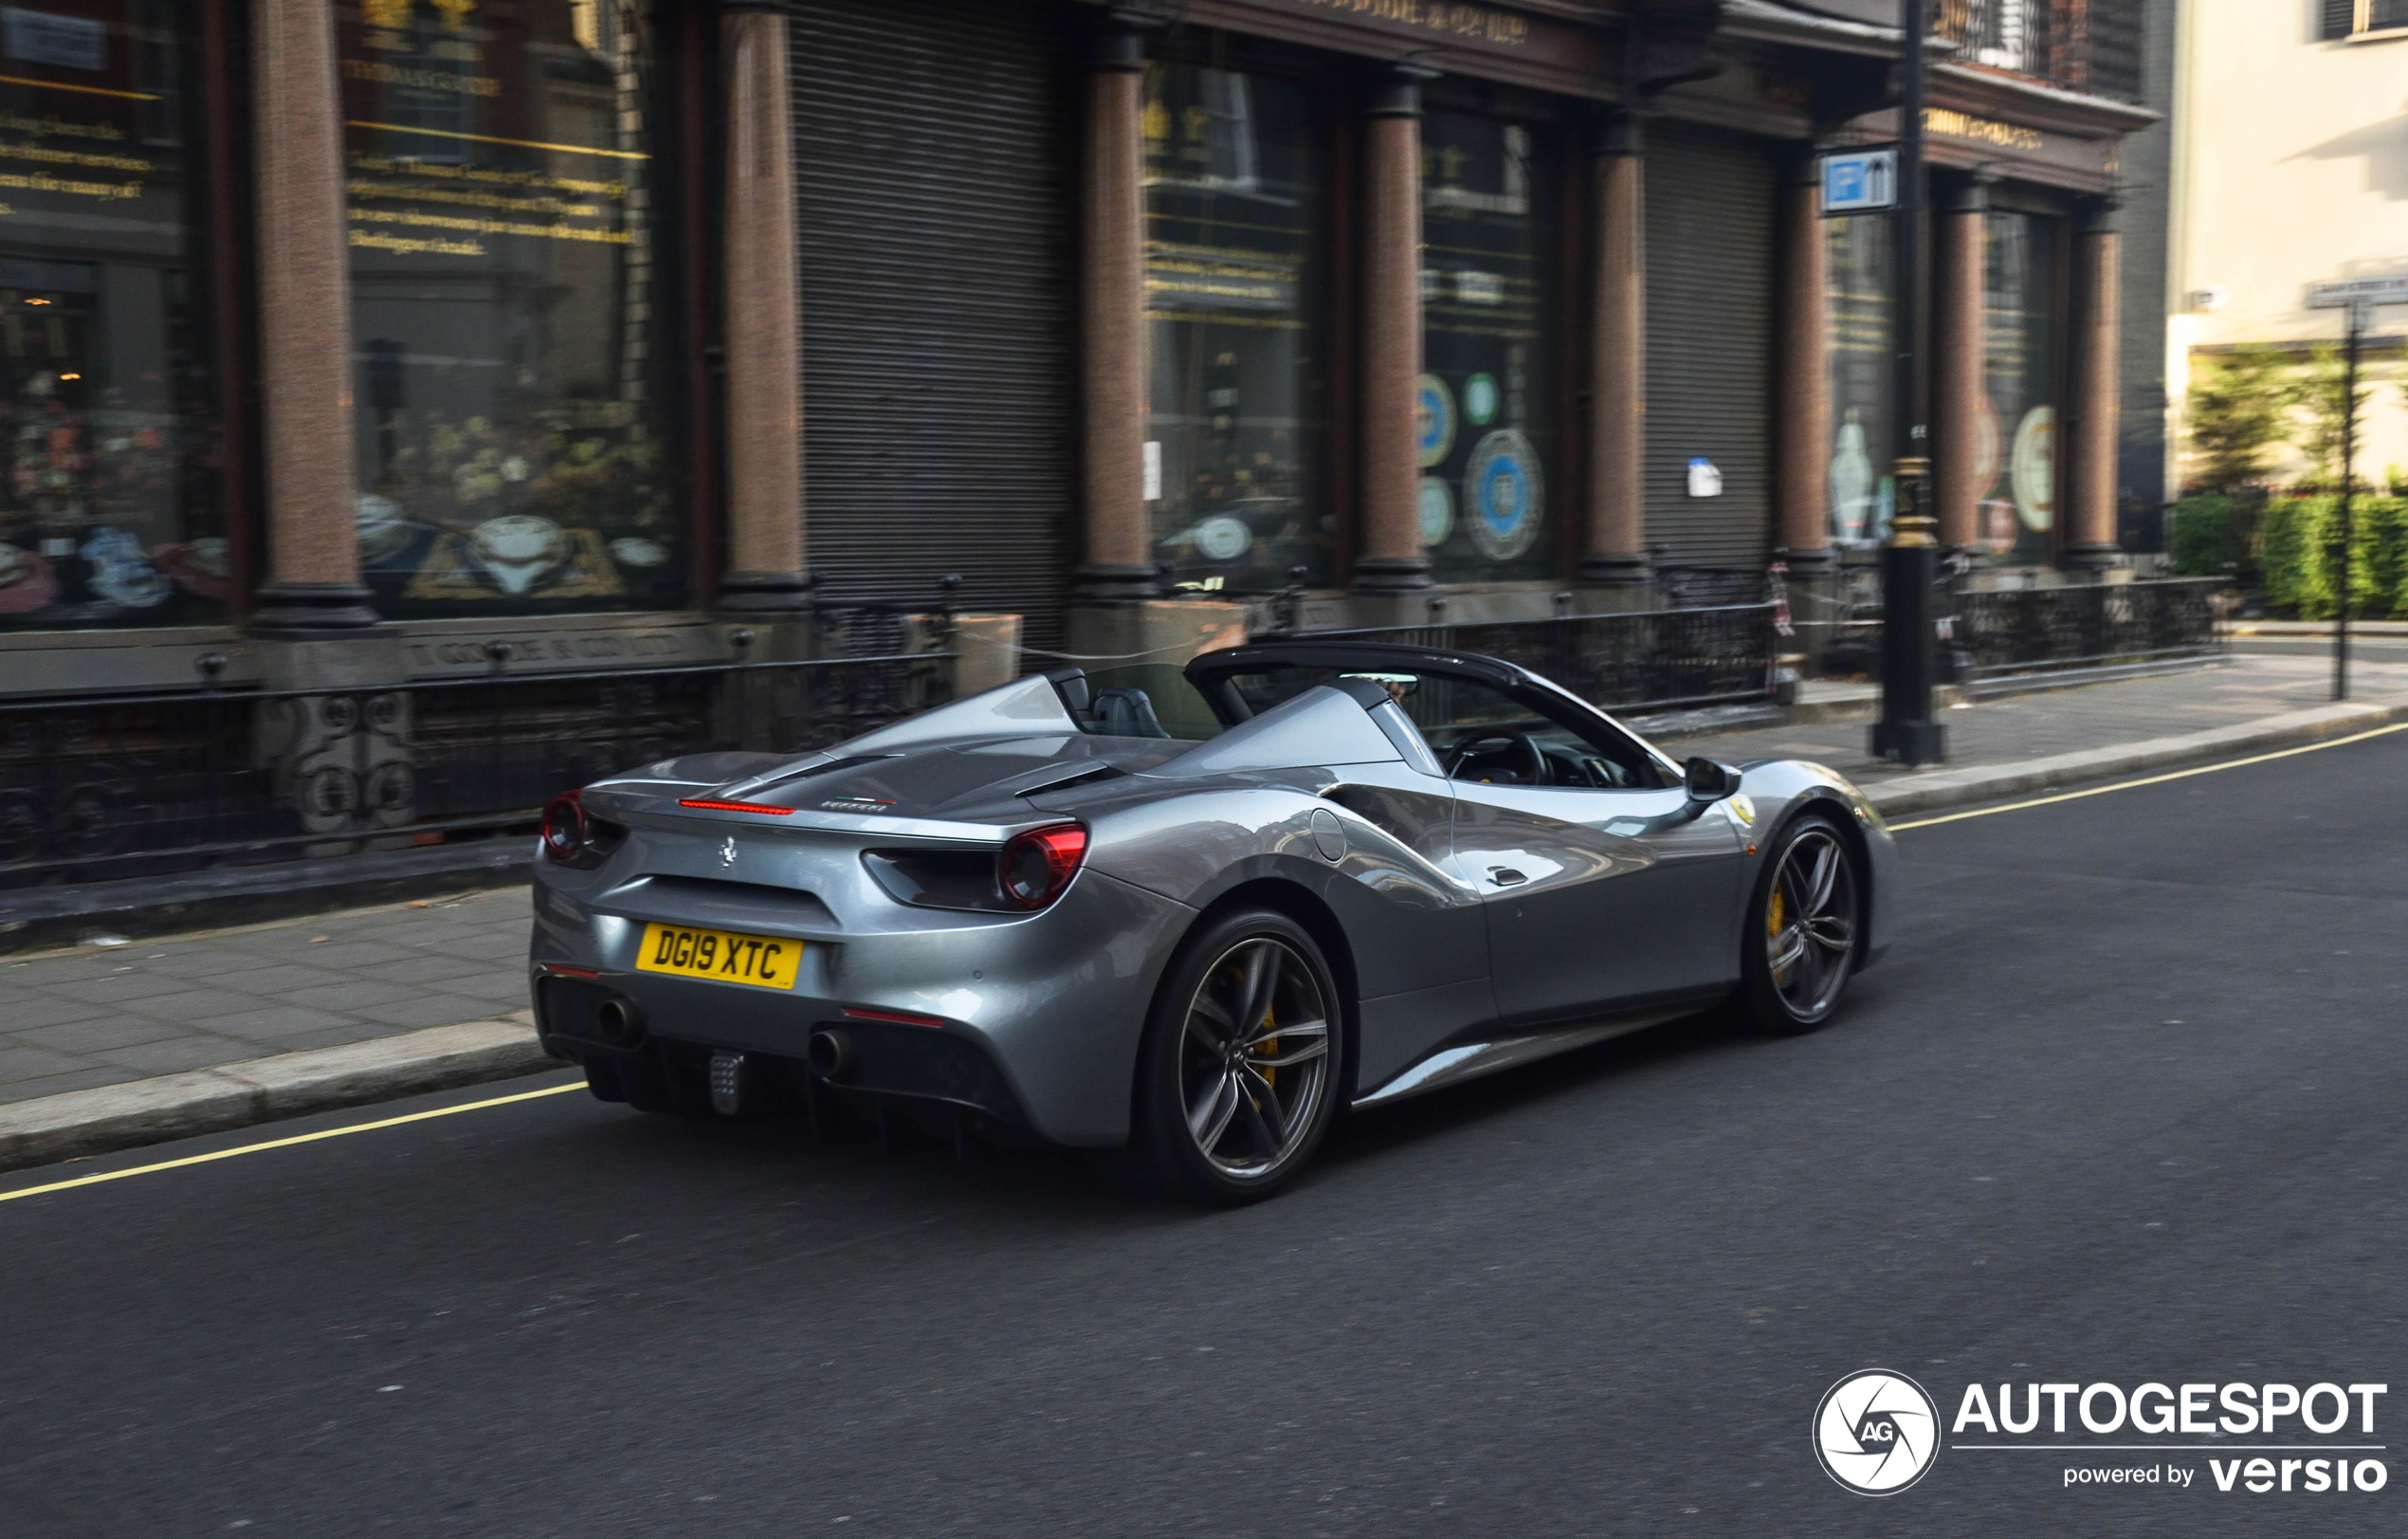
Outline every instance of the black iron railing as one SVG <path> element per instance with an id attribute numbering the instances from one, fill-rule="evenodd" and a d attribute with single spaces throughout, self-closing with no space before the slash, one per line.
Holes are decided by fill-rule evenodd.
<path id="1" fill-rule="evenodd" d="M 1774 687 L 1774 605 L 1751 603 L 1487 623 L 1460 623 L 1311 632 L 1309 638 L 1375 640 L 1490 655 L 1529 669 L 1604 708 L 1618 710 L 1694 708 L 1765 700 Z"/>
<path id="2" fill-rule="evenodd" d="M 2171 578 L 2009 589 L 1969 587 L 1959 574 L 1944 574 L 1932 597 L 1938 646 L 1959 682 L 2221 656 L 2227 648 L 2217 633 L 2218 595 L 2233 591 L 2229 578 Z M 1882 592 L 1877 569 L 1852 569 L 1826 591 L 1792 589 L 1796 625 L 1827 677 L 1878 677 L 1882 630 Z"/>
<path id="3" fill-rule="evenodd" d="M 1651 569 L 1654 586 L 1667 609 L 1712 608 L 1749 605 L 1765 601 L 1770 597 L 1768 570 L 1764 567 L 1719 568 L 1669 565 L 1659 559 Z"/>
<path id="4" fill-rule="evenodd" d="M 2007 675 L 2104 668 L 2220 655 L 2227 648 L 2217 632 L 2217 595 L 2232 588 L 2227 578 L 2208 577 L 1956 592 L 1938 612 L 1954 617 L 1945 642 L 1960 653 L 1960 669 L 1975 681 Z"/>
<path id="5" fill-rule="evenodd" d="M 530 826 L 548 796 L 639 763 L 706 750 L 806 751 L 832 744 L 951 699 L 954 652 L 894 652 L 798 662 L 738 663 L 604 673 L 527 674 L 344 689 L 235 691 L 0 702 L 0 889 L 63 880 L 96 880 L 379 847 L 430 844 Z"/>

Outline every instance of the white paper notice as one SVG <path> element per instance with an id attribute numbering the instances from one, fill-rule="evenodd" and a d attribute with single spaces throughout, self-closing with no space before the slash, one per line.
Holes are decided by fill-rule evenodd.
<path id="1" fill-rule="evenodd" d="M 1160 441 L 1148 441 L 1143 444 L 1142 464 L 1142 501 L 1154 501 L 1161 499 L 1162 461 Z"/>

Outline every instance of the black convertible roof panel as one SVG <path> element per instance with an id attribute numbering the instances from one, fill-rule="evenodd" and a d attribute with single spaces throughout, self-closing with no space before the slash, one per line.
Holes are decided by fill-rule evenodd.
<path id="1" fill-rule="evenodd" d="M 1510 687 L 1532 683 L 1532 676 L 1513 664 L 1480 654 L 1389 643 L 1338 639 L 1295 639 L 1255 643 L 1206 652 L 1192 660 L 1183 670 L 1190 682 L 1206 692 L 1226 676 L 1268 666 L 1323 667 L 1341 669 L 1450 672 Z"/>

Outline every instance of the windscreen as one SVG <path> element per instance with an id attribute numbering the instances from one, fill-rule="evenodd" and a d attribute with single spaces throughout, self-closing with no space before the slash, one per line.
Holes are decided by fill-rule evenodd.
<path id="1" fill-rule="evenodd" d="M 1450 775 L 1462 779 L 1603 789 L 1655 788 L 1664 782 L 1657 767 L 1639 746 L 1596 722 L 1547 709 L 1543 702 L 1526 701 L 1481 680 L 1400 669 L 1396 670 L 1277 663 L 1250 668 L 1225 675 L 1219 685 L 1226 712 L 1240 719 L 1259 715 L 1315 687 L 1355 679 L 1377 684 L 1395 700 Z"/>

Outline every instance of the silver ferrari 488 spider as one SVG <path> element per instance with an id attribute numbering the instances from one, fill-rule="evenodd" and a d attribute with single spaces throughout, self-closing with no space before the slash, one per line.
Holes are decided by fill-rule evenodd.
<path id="1" fill-rule="evenodd" d="M 1187 665 L 1031 676 L 807 757 L 718 752 L 652 763 L 557 797 L 547 810 L 535 886 L 531 980 L 544 1045 L 584 1067 L 594 1095 L 650 1110 L 739 1115 L 787 1108 L 909 1118 L 942 1130 L 1126 1150 L 1160 1186 L 1211 1202 L 1260 1199 L 1293 1178 L 1340 1110 L 1390 1102 L 1723 1002 L 1774 1033 L 1818 1027 L 1888 943 L 1893 843 L 1871 807 L 1840 775 L 1802 761 L 1678 762 L 1548 680 L 1491 657 L 1307 638 L 1213 650 Z"/>

